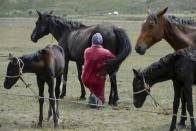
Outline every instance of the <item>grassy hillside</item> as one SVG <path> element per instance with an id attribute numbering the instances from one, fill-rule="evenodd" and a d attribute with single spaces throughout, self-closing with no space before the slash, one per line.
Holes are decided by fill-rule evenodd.
<path id="1" fill-rule="evenodd" d="M 154 8 L 152 9 L 157 9 L 169 6 L 169 11 L 173 13 L 181 13 L 188 14 L 195 13 L 196 11 L 196 5 L 195 7 L 196 1 L 194 0 L 187 0 L 186 2 L 183 0 L 0 0 L 0 17 L 20 16 L 24 17 L 25 16 L 32 16 L 34 13 L 35 9 L 37 9 L 43 11 L 50 10 L 54 10 L 57 14 L 66 16 L 67 15 L 77 15 L 75 14 L 84 15 L 101 15 L 109 13 L 107 12 L 112 12 L 116 10 L 121 14 L 143 14 L 145 13 L 148 6 Z"/>

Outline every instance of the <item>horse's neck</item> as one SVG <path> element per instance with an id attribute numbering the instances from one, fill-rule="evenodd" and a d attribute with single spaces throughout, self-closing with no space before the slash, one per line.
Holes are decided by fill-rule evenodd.
<path id="1" fill-rule="evenodd" d="M 143 71 L 143 75 L 146 82 L 148 84 L 151 86 L 159 82 L 165 81 L 171 79 L 172 70 L 170 70 L 171 68 L 162 67 L 160 68 L 153 68 L 155 69 L 148 68 Z"/>
<path id="2" fill-rule="evenodd" d="M 65 29 L 66 31 L 65 27 L 64 27 L 61 25 L 54 23 L 55 22 L 50 22 L 49 24 L 50 32 L 55 39 L 59 42 L 64 33 Z"/>
<path id="3" fill-rule="evenodd" d="M 49 21 L 49 25 L 50 31 L 53 36 L 58 42 L 62 40 L 62 36 L 65 36 L 65 34 L 67 35 L 74 30 L 76 30 L 81 28 L 86 27 L 86 26 L 76 22 L 74 23 L 73 21 L 73 23 L 68 21 L 62 20 L 64 19 L 60 20 L 56 20 L 56 21 L 51 18 L 50 23 Z"/>
<path id="4" fill-rule="evenodd" d="M 192 27 L 189 25 L 182 25 L 174 23 L 167 22 L 165 25 L 164 38 L 174 49 L 174 50 L 178 50 L 184 48 L 188 46 L 194 46 L 192 47 L 196 46 L 196 37 L 193 36 L 196 36 L 196 27 Z"/>
<path id="5" fill-rule="evenodd" d="M 23 69 L 23 73 L 37 73 L 41 72 L 44 67 L 44 62 L 41 60 L 35 60 L 37 56 L 25 55 L 27 56 L 23 56 L 19 58 L 23 61 L 24 65 Z"/>

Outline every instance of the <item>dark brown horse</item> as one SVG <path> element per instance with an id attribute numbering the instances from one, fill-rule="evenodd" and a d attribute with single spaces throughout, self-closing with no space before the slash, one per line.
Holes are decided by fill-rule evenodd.
<path id="1" fill-rule="evenodd" d="M 173 112 L 172 120 L 171 122 L 170 131 L 174 131 L 176 127 L 177 114 L 179 106 L 180 100 L 180 99 L 187 102 L 186 103 L 182 102 L 183 106 L 181 107 L 183 108 L 187 107 L 190 117 L 191 123 L 191 131 L 196 131 L 195 122 L 193 116 L 193 110 L 192 89 L 192 85 L 196 83 L 196 51 L 195 49 L 185 48 L 186 49 L 181 49 L 181 50 L 174 53 L 168 55 L 162 58 L 157 62 L 155 62 L 143 70 L 137 70 L 133 69 L 134 74 L 135 76 L 133 82 L 133 94 L 134 104 L 136 108 L 140 108 L 143 104 L 146 99 L 147 95 L 151 94 L 150 93 L 150 90 L 153 85 L 159 82 L 167 81 L 168 80 L 172 80 L 173 84 L 174 91 Z M 182 116 L 181 120 L 183 123 L 186 118 L 187 117 L 183 117 Z M 181 124 L 180 122 L 180 128 L 181 126 L 182 122 Z M 181 110 L 184 111 L 184 109 Z"/>
<path id="2" fill-rule="evenodd" d="M 157 12 L 150 12 L 149 10 L 149 14 L 145 20 L 142 25 L 140 34 L 137 40 L 135 48 L 136 52 L 140 54 L 145 54 L 146 50 L 161 40 L 164 39 L 169 43 L 174 50 L 176 50 L 184 48 L 188 46 L 192 46 L 195 47 L 196 45 L 196 23 L 192 20 L 185 20 L 174 16 L 164 15 L 166 12 L 168 8 L 165 8 L 164 10 Z"/>
<path id="3" fill-rule="evenodd" d="M 64 51 L 60 46 L 56 45 L 50 45 L 45 48 L 33 54 L 23 56 L 18 58 L 16 57 L 11 57 L 7 69 L 7 76 L 5 79 L 4 84 L 4 88 L 9 89 L 18 81 L 22 74 L 23 73 L 35 73 L 37 78 L 37 82 L 39 91 L 39 95 L 40 97 L 44 97 L 44 86 L 46 82 L 48 86 L 48 88 L 49 98 L 53 98 L 49 100 L 50 102 L 48 115 L 48 119 L 50 118 L 53 113 L 54 127 L 57 127 L 58 125 L 59 110 L 58 109 L 58 101 L 55 101 L 56 98 L 59 99 L 60 93 L 60 87 L 62 76 L 64 69 Z M 43 108 L 44 98 L 39 98 L 39 109 L 40 111 L 39 116 L 38 127 L 42 127 L 43 115 Z M 54 82 L 55 77 L 56 79 L 56 87 L 54 87 L 55 83 Z"/>
<path id="4" fill-rule="evenodd" d="M 93 34 L 98 32 L 102 34 L 103 38 L 103 47 L 111 51 L 116 57 L 105 62 L 105 68 L 110 76 L 111 85 L 111 89 L 109 99 L 109 104 L 115 105 L 118 99 L 118 94 L 116 80 L 116 75 L 115 73 L 118 69 L 123 60 L 128 56 L 131 50 L 131 44 L 128 37 L 125 32 L 121 29 L 111 24 L 106 23 L 100 24 L 93 26 L 86 26 L 79 22 L 72 21 L 63 19 L 59 17 L 53 16 L 51 14 L 47 13 L 42 14 L 37 11 L 39 16 L 34 29 L 31 36 L 31 41 L 36 42 L 41 38 L 50 33 L 54 36 L 54 38 L 58 41 L 60 46 L 63 47 L 65 54 L 65 63 L 64 76 L 63 89 L 61 94 L 61 98 L 65 97 L 66 91 L 66 87 L 68 68 L 68 64 L 70 60 L 75 61 L 77 66 L 78 72 L 78 78 L 80 82 L 81 86 L 81 94 L 80 98 L 85 100 L 85 91 L 84 86 L 81 79 L 82 66 L 84 62 L 83 54 L 85 49 L 91 46 L 91 38 Z"/>

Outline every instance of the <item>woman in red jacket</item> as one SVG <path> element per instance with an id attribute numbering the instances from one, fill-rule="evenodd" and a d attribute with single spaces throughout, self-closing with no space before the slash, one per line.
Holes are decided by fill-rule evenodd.
<path id="1" fill-rule="evenodd" d="M 85 86 L 90 89 L 91 94 L 89 98 L 89 104 L 97 108 L 98 104 L 104 104 L 105 99 L 104 96 L 104 92 L 106 76 L 107 75 L 105 70 L 104 69 L 104 64 L 105 60 L 111 59 L 115 57 L 114 56 L 109 50 L 105 49 L 102 47 L 103 39 L 101 34 L 99 33 L 97 33 L 92 36 L 92 46 L 86 49 L 84 53 L 84 64 L 82 74 L 82 80 Z"/>

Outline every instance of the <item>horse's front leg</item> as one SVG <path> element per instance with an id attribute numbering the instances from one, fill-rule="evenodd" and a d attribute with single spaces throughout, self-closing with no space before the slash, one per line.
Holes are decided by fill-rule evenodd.
<path id="1" fill-rule="evenodd" d="M 186 85 L 184 90 L 185 96 L 187 103 L 187 109 L 191 118 L 190 117 L 191 125 L 191 131 L 196 131 L 195 122 L 193 117 L 194 117 L 193 113 L 193 109 L 192 94 L 192 84 L 189 84 L 192 82 L 189 82 L 188 85 Z"/>
<path id="2" fill-rule="evenodd" d="M 56 111 L 56 100 L 54 86 L 54 78 L 50 78 L 47 80 L 48 88 L 49 97 L 50 99 L 49 100 L 51 108 L 52 108 L 53 118 L 54 123 L 54 127 L 58 127 L 58 119 Z"/>
<path id="3" fill-rule="evenodd" d="M 176 85 L 178 84 L 174 83 L 174 95 L 173 108 L 173 112 L 172 121 L 170 127 L 170 131 L 174 131 L 175 127 L 176 129 L 176 124 L 177 114 L 179 106 L 181 94 L 181 88 Z"/>
<path id="4" fill-rule="evenodd" d="M 182 102 L 181 116 L 180 122 L 178 123 L 178 127 L 181 128 L 185 128 L 185 120 L 186 122 L 187 118 L 186 114 L 187 116 L 186 111 L 186 100 L 185 95 L 183 90 L 182 89 L 181 104 Z"/>
<path id="5" fill-rule="evenodd" d="M 115 103 L 119 100 L 117 87 L 116 78 L 116 74 L 112 74 L 114 75 L 110 75 L 111 88 L 110 92 L 109 101 L 109 105 L 112 105 L 117 106 L 117 103 Z"/>
<path id="6" fill-rule="evenodd" d="M 39 92 L 39 97 L 43 97 L 41 98 L 39 98 L 39 120 L 37 126 L 39 128 L 43 127 L 42 126 L 43 116 L 43 109 L 44 97 L 43 99 L 44 95 L 44 87 L 45 81 L 42 80 L 37 77 L 37 81 Z"/>
<path id="7" fill-rule="evenodd" d="M 67 80 L 68 68 L 69 60 L 65 60 L 65 64 L 63 76 L 63 84 L 62 91 L 60 97 L 60 98 L 64 98 L 65 95 L 66 97 L 66 92 Z"/>
<path id="8" fill-rule="evenodd" d="M 80 62 L 76 62 L 77 66 L 78 75 L 78 79 L 80 83 L 81 87 L 81 94 L 80 99 L 82 100 L 86 100 L 86 96 L 85 98 L 86 92 L 84 86 L 84 85 L 81 78 L 82 70 L 82 64 Z"/>

